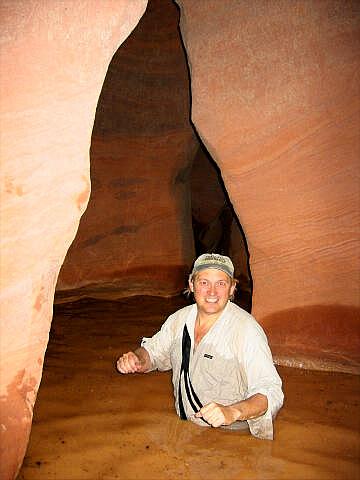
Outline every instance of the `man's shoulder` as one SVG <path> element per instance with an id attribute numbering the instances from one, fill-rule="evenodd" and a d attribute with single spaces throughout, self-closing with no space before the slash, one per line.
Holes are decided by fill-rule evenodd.
<path id="1" fill-rule="evenodd" d="M 235 317 L 238 319 L 240 319 L 245 322 L 256 322 L 255 318 L 249 313 L 245 310 L 236 304 L 232 302 L 229 302 L 227 308 L 227 312 L 232 316 L 230 317 Z"/>
<path id="2" fill-rule="evenodd" d="M 236 329 L 240 329 L 242 333 L 258 336 L 260 334 L 262 337 L 265 333 L 262 327 L 255 318 L 255 317 L 237 305 L 229 301 L 229 316 L 231 320 L 233 325 Z"/>

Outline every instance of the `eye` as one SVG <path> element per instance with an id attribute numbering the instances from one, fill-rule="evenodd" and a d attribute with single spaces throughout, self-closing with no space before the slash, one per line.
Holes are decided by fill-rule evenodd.
<path id="1" fill-rule="evenodd" d="M 224 281 L 219 281 L 218 284 L 218 286 L 223 287 L 227 286 L 226 285 L 226 282 Z"/>

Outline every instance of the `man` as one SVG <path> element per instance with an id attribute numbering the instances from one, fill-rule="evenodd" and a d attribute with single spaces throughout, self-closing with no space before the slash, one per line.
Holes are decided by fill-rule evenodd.
<path id="1" fill-rule="evenodd" d="M 283 403 L 282 382 L 273 364 L 272 357 L 264 331 L 252 316 L 230 301 L 235 291 L 234 267 L 229 257 L 216 254 L 203 254 L 195 262 L 189 281 L 189 291 L 193 293 L 196 303 L 185 307 L 170 315 L 161 328 L 152 338 L 142 338 L 141 347 L 134 351 L 126 353 L 118 359 L 117 368 L 120 373 L 144 373 L 157 369 L 163 371 L 172 369 L 172 379 L 174 388 L 175 404 L 178 415 L 183 419 L 189 419 L 200 425 L 236 429 L 250 428 L 251 433 L 258 438 L 273 439 L 273 420 Z"/>

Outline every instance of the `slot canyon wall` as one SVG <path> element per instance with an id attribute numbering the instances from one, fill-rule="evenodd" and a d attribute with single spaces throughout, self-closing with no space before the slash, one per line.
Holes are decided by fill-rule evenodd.
<path id="1" fill-rule="evenodd" d="M 44 1 L 1 2 L 1 72 L 1 144 L 1 368 L 1 479 L 13 479 L 24 455 L 50 327 L 55 286 L 60 268 L 64 262 L 58 285 L 59 297 L 81 286 L 105 285 L 109 292 L 122 289 L 124 294 L 147 293 L 169 295 L 181 290 L 184 274 L 193 256 L 189 204 L 180 200 L 189 198 L 189 167 L 198 147 L 195 138 L 185 119 L 188 92 L 179 90 L 185 79 L 183 66 L 175 64 L 173 36 L 168 39 L 168 51 L 159 59 L 154 51 L 169 28 L 170 16 L 160 22 L 152 45 L 142 44 L 142 48 L 152 50 L 153 56 L 142 58 L 141 29 L 134 31 L 140 43 L 127 39 L 142 60 L 145 84 L 160 84 L 164 74 L 166 98 L 147 99 L 149 106 L 140 119 L 111 115 L 112 108 L 119 108 L 127 102 L 136 109 L 146 103 L 141 91 L 135 99 L 137 75 L 126 61 L 117 67 L 109 61 L 135 26 L 146 9 L 146 0 L 105 0 L 100 11 L 96 1 L 55 2 L 50 10 Z M 359 152 L 359 3 L 355 1 L 253 1 L 177 0 L 181 13 L 181 29 L 191 70 L 192 119 L 205 145 L 221 169 L 226 188 L 247 237 L 254 287 L 253 312 L 266 329 L 277 361 L 290 365 L 359 372 Z M 108 65 L 110 77 L 120 67 L 130 83 L 115 92 L 102 88 L 103 110 L 98 110 L 91 145 L 93 188 L 91 203 L 65 263 L 65 255 L 73 239 L 90 194 L 89 148 L 96 107 Z M 103 245 L 107 247 L 95 273 L 88 258 Z M 132 207 L 110 211 L 107 203 L 120 201 Z M 149 75 L 145 60 L 151 58 L 159 75 Z M 144 280 L 142 266 L 157 265 Z M 108 175 L 116 161 L 118 169 L 116 179 Z M 71 260 L 78 252 L 81 269 Z M 118 274 L 108 274 L 118 260 Z M 150 113 L 151 109 L 161 116 L 156 123 Z M 156 2 L 150 2 L 149 13 L 155 13 Z M 157 279 L 160 292 L 150 289 Z M 130 50 L 118 51 L 126 60 Z M 97 231 L 100 216 L 104 231 Z M 130 164 L 128 152 L 136 152 Z"/>
<path id="2" fill-rule="evenodd" d="M 188 70 L 179 30 L 179 9 L 171 0 L 152 0 L 138 25 L 114 56 L 108 70 L 99 100 L 92 137 L 91 154 L 91 177 L 92 191 L 87 209 L 80 222 L 78 233 L 69 250 L 59 276 L 56 292 L 56 302 L 86 296 L 116 298 L 137 294 L 160 295 L 176 295 L 183 287 L 195 253 L 191 220 L 190 179 L 191 165 L 199 144 L 189 120 L 190 100 Z"/>
<path id="3" fill-rule="evenodd" d="M 226 2 L 177 0 L 181 8 L 181 29 L 190 65 L 192 96 L 192 119 L 206 147 L 219 166 L 229 195 L 247 237 L 254 288 L 253 313 L 267 331 L 276 360 L 282 364 L 359 372 L 360 360 L 359 321 L 360 285 L 359 276 L 360 134 L 359 101 L 360 3 L 356 1 L 299 1 L 276 0 L 271 2 L 226 0 Z"/>
<path id="4" fill-rule="evenodd" d="M 90 190 L 89 161 L 89 148 L 96 107 L 106 72 L 113 54 L 137 24 L 148 2 L 141 0 L 108 0 L 102 4 L 101 12 L 95 0 L 51 2 L 35 0 L 2 1 L 0 5 L 1 25 L 0 85 L 1 111 L 1 207 L 0 216 L 1 237 L 0 278 L 1 282 L 0 381 L 0 478 L 4 480 L 13 479 L 21 464 L 25 452 L 32 419 L 33 407 L 41 377 L 42 367 L 52 315 L 54 292 L 58 274 L 69 246 L 75 236 L 80 217 L 86 207 Z"/>
<path id="5" fill-rule="evenodd" d="M 201 253 L 208 251 L 219 251 L 219 244 L 226 244 L 224 254 L 231 254 L 241 280 L 241 291 L 247 298 L 238 298 L 240 304 L 249 305 L 250 291 L 245 247 L 220 183 L 215 167 L 200 144 L 190 123 L 190 83 L 186 58 L 179 29 L 180 12 L 175 3 L 169 0 L 152 0 L 136 28 L 114 56 L 110 64 L 99 100 L 92 137 L 90 160 L 92 190 L 87 209 L 81 219 L 77 235 L 68 252 L 58 278 L 55 299 L 57 303 L 85 297 L 113 299 L 139 294 L 168 296 L 177 294 L 184 288 L 188 273 L 195 255 L 193 224 L 195 220 L 199 230 L 197 237 L 201 237 Z M 223 223 L 227 223 L 227 235 L 223 234 Z"/>

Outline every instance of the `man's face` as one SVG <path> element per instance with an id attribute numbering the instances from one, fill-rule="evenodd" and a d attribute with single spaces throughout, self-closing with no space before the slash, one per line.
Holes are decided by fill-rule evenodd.
<path id="1" fill-rule="evenodd" d="M 233 285 L 230 277 L 224 272 L 220 270 L 210 268 L 201 271 L 196 274 L 194 280 L 189 282 L 190 289 L 193 293 L 200 313 L 208 315 L 220 314 L 225 307 L 230 297 L 234 291 L 235 285 Z"/>

